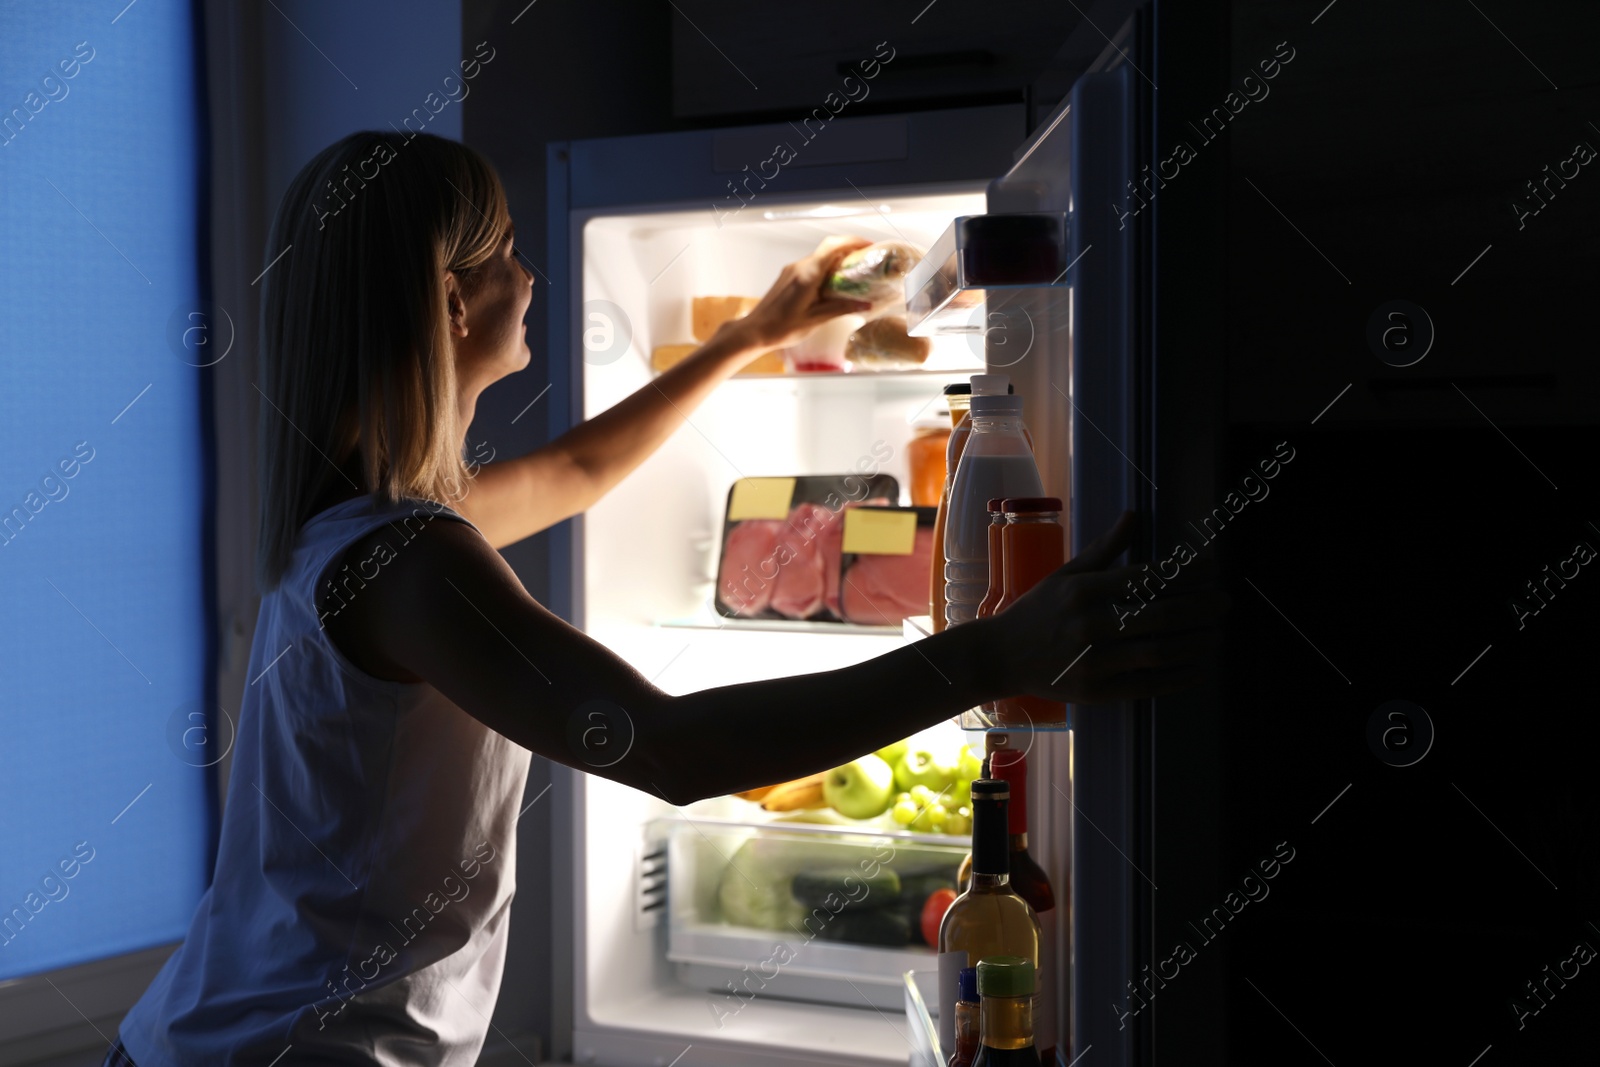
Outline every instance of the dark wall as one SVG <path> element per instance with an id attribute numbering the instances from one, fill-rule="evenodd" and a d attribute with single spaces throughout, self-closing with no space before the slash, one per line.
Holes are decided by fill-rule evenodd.
<path id="1" fill-rule="evenodd" d="M 466 111 L 464 141 L 488 156 L 505 184 L 517 230 L 517 246 L 539 275 L 527 319 L 532 359 L 528 368 L 493 385 L 480 399 L 472 434 L 492 442 L 498 456 L 519 455 L 547 441 L 546 408 L 542 400 L 518 416 L 549 382 L 543 339 L 547 336 L 547 282 L 555 265 L 544 262 L 546 245 L 545 147 L 551 141 L 673 130 L 685 124 L 671 116 L 670 5 L 578 2 L 571 0 L 468 0 L 463 6 L 463 40 L 466 50 L 485 40 L 496 50 L 496 60 L 484 69 Z M 543 598 L 544 538 L 538 536 L 504 551 L 536 598 Z"/>

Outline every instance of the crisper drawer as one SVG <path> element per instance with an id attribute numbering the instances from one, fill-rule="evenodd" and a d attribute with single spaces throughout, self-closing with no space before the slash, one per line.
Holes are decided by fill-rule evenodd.
<path id="1" fill-rule="evenodd" d="M 754 824 L 678 817 L 660 820 L 654 830 L 668 841 L 668 956 L 684 984 L 714 993 L 712 1012 L 722 1021 L 756 997 L 777 997 L 899 1012 L 904 1005 L 903 980 L 907 970 L 932 968 L 935 950 L 922 939 L 921 921 L 924 904 L 938 888 L 953 888 L 967 842 L 933 835 L 895 834 L 802 824 Z"/>

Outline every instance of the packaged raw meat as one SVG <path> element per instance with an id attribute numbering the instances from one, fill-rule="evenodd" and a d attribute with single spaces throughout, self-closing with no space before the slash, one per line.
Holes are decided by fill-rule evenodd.
<path id="1" fill-rule="evenodd" d="M 763 615 L 767 610 L 773 596 L 773 582 L 759 578 L 763 563 L 776 557 L 779 536 L 786 523 L 778 520 L 749 520 L 735 524 L 729 529 L 723 547 L 718 586 L 719 606 L 727 604 L 731 614 L 748 617 Z"/>
<path id="2" fill-rule="evenodd" d="M 931 507 L 862 507 L 846 512 L 842 525 L 840 616 L 847 622 L 863 625 L 898 626 L 904 618 L 929 613 L 929 584 L 934 552 L 934 527 L 938 509 Z"/>
<path id="3" fill-rule="evenodd" d="M 779 569 L 771 592 L 770 607 L 776 614 L 793 619 L 806 619 L 818 614 L 827 602 L 830 590 L 823 542 L 834 534 L 841 513 L 815 503 L 802 503 L 793 508 L 780 533 L 780 540 L 792 555 Z M 833 580 L 836 601 L 837 576 Z M 831 558 L 838 560 L 836 551 Z"/>
<path id="4" fill-rule="evenodd" d="M 718 572 L 716 610 L 726 617 L 838 621 L 841 614 L 840 593 L 842 514 L 865 504 L 886 504 L 899 498 L 898 480 L 887 474 L 847 474 L 837 475 L 739 479 L 729 491 Z"/>

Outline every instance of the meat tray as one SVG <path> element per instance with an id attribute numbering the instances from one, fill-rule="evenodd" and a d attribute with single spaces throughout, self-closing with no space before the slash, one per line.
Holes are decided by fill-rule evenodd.
<path id="1" fill-rule="evenodd" d="M 777 619 L 841 622 L 840 581 L 843 532 L 842 516 L 848 508 L 866 505 L 894 505 L 899 499 L 899 483 L 891 474 L 851 474 L 740 478 L 730 487 L 724 512 L 715 600 L 717 613 L 728 618 Z"/>

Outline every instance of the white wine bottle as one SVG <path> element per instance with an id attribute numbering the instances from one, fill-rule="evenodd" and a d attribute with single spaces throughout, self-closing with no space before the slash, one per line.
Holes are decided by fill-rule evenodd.
<path id="1" fill-rule="evenodd" d="M 982 779 L 972 782 L 972 872 L 970 884 L 950 906 L 941 923 L 938 942 L 940 1048 L 954 1049 L 954 1020 L 961 968 L 977 966 L 981 959 L 994 956 L 1015 956 L 1028 960 L 1036 970 L 1040 963 L 1041 927 L 1033 909 L 1011 886 L 1009 877 L 1010 845 L 1007 817 L 1009 786 L 1004 780 Z"/>

